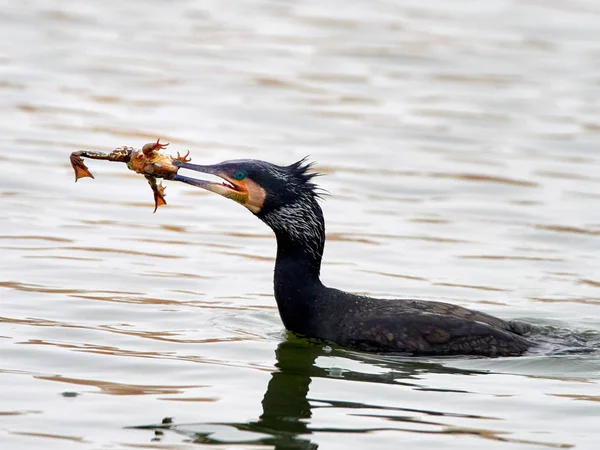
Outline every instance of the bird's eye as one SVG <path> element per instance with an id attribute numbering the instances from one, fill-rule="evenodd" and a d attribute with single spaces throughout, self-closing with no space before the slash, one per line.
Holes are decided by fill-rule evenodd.
<path id="1" fill-rule="evenodd" d="M 235 172 L 234 177 L 236 180 L 240 181 L 244 180 L 247 176 L 246 172 L 242 170 L 239 170 Z"/>

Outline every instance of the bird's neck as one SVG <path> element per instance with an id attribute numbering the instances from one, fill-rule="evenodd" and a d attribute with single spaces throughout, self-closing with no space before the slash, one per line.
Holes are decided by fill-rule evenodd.
<path id="1" fill-rule="evenodd" d="M 319 277 L 321 262 L 321 254 L 315 255 L 306 248 L 294 242 L 290 242 L 285 236 L 277 236 L 277 255 L 274 274 L 274 292 L 280 315 L 286 328 L 297 333 L 309 334 L 310 325 L 319 300 L 321 290 L 323 287 Z"/>
<path id="2" fill-rule="evenodd" d="M 280 314 L 285 326 L 292 331 L 306 334 L 321 292 L 324 288 L 319 278 L 325 239 L 325 229 L 322 211 L 316 200 L 303 205 L 293 205 L 276 210 L 276 216 L 262 218 L 274 230 L 277 240 L 277 255 L 274 276 L 274 291 Z"/>

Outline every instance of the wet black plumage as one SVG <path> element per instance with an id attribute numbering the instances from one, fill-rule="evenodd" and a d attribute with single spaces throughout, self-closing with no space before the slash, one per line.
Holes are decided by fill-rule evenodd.
<path id="1" fill-rule="evenodd" d="M 438 355 L 468 355 L 501 356 L 521 355 L 534 344 L 520 335 L 528 328 L 520 323 L 508 322 L 483 313 L 447 303 L 412 300 L 385 300 L 356 295 L 324 286 L 320 280 L 320 270 L 325 241 L 325 225 L 322 210 L 318 202 L 319 190 L 312 180 L 315 174 L 308 171 L 312 167 L 303 160 L 288 166 L 279 166 L 256 160 L 227 161 L 213 166 L 198 166 L 181 162 L 180 167 L 218 175 L 235 184 L 234 176 L 241 173 L 262 189 L 262 203 L 253 212 L 274 231 L 277 242 L 277 253 L 274 275 L 274 294 L 283 323 L 288 330 L 309 337 L 333 342 L 343 346 L 370 351 Z M 217 188 L 205 186 L 204 182 L 177 175 L 176 179 L 218 192 Z"/>

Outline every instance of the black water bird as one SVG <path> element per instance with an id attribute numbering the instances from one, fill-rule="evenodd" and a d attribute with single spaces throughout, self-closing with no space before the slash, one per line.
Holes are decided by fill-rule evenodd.
<path id="1" fill-rule="evenodd" d="M 179 167 L 219 177 L 223 182 L 214 182 L 192 178 L 177 174 L 173 179 L 212 191 L 243 205 L 273 230 L 277 241 L 277 253 L 274 275 L 274 293 L 282 321 L 288 330 L 307 337 L 320 339 L 360 350 L 383 352 L 395 352 L 426 355 L 458 355 L 513 356 L 522 354 L 534 344 L 520 335 L 528 330 L 523 323 L 505 321 L 487 314 L 447 303 L 415 300 L 385 300 L 352 294 L 323 285 L 320 279 L 320 270 L 325 241 L 325 225 L 322 211 L 318 202 L 319 190 L 313 182 L 314 173 L 310 173 L 311 164 L 302 160 L 285 167 L 257 160 L 232 160 L 213 165 L 198 165 L 177 161 L 173 163 Z"/>

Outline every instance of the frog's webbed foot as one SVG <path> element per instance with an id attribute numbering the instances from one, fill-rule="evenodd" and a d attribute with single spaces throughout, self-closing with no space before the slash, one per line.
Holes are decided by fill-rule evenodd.
<path id="1" fill-rule="evenodd" d="M 154 196 L 155 205 L 154 212 L 155 213 L 158 207 L 167 204 L 165 198 L 166 194 L 165 191 L 166 187 L 162 185 L 162 182 L 157 184 L 155 177 L 149 175 L 145 175 L 145 179 L 146 178 L 153 192 Z"/>
<path id="2" fill-rule="evenodd" d="M 93 174 L 89 170 L 83 161 L 82 156 L 88 156 L 88 152 L 82 151 L 77 152 L 73 152 L 70 156 L 70 161 L 75 173 L 75 183 L 78 179 L 86 177 L 91 177 L 93 180 L 94 178 Z"/>
<path id="3" fill-rule="evenodd" d="M 166 148 L 169 144 L 169 143 L 165 144 L 161 144 L 160 142 L 160 138 L 159 137 L 155 143 L 148 143 L 143 146 L 142 149 L 143 154 L 147 157 L 151 157 L 155 151 L 161 150 Z"/>
<path id="4" fill-rule="evenodd" d="M 175 161 L 180 161 L 186 163 L 191 161 L 191 158 L 189 158 L 190 151 L 188 150 L 185 155 L 181 156 L 179 152 L 177 152 L 177 157 L 171 156 L 171 159 Z"/>
<path id="5" fill-rule="evenodd" d="M 153 189 L 155 203 L 155 207 L 153 212 L 155 213 L 158 207 L 161 206 L 166 205 L 167 203 L 165 199 L 166 194 L 165 192 L 166 186 L 164 186 L 161 181 L 160 183 L 156 185 L 156 189 Z"/>

